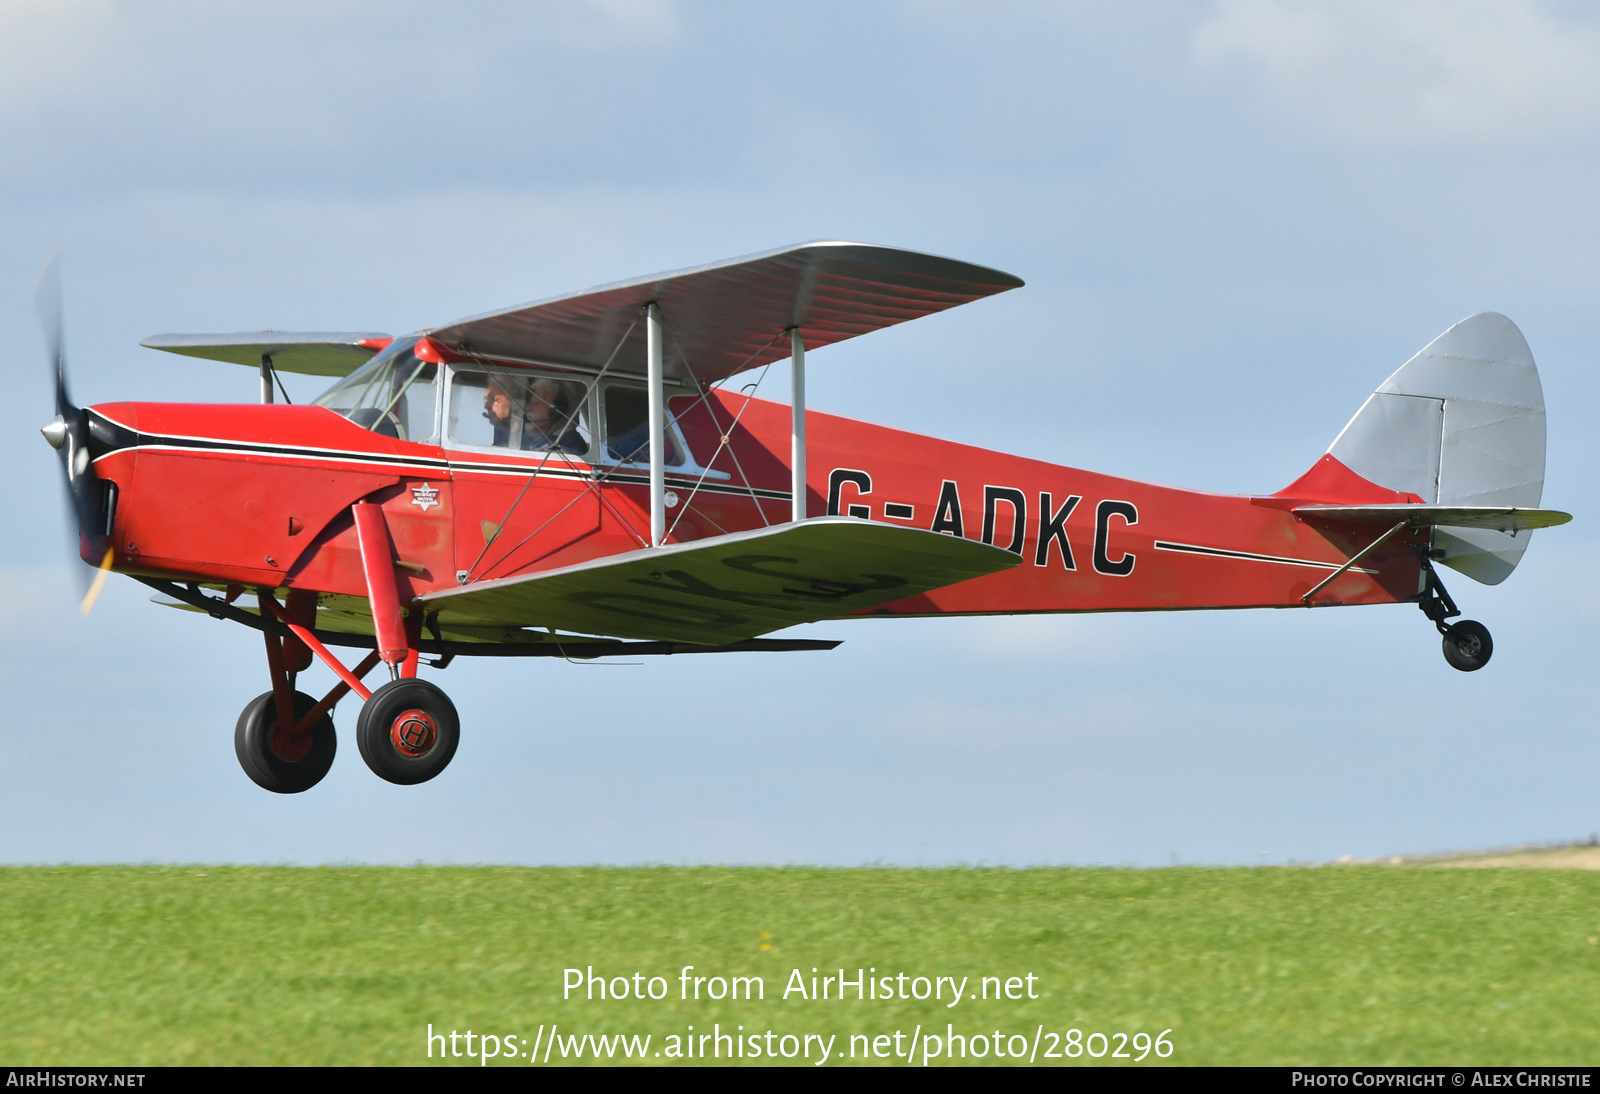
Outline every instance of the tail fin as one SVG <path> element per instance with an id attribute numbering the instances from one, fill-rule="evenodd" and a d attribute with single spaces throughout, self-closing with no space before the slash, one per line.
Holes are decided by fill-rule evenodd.
<path id="1" fill-rule="evenodd" d="M 1545 466 L 1546 428 L 1542 390 L 1530 349 L 1518 328 L 1502 314 L 1482 313 L 1460 321 L 1410 359 L 1376 390 L 1330 446 L 1328 453 L 1355 473 L 1383 487 L 1420 496 L 1426 504 L 1537 507 L 1541 500 Z M 1433 548 L 1444 553 L 1441 562 L 1484 584 L 1499 584 L 1515 569 L 1532 532 L 1504 533 L 1487 530 L 1434 530 Z"/>

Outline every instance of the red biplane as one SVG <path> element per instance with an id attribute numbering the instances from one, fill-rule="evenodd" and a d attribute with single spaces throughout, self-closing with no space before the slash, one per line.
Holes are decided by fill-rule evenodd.
<path id="1" fill-rule="evenodd" d="M 901 616 L 1413 603 L 1438 627 L 1449 664 L 1470 672 L 1490 659 L 1489 632 L 1459 616 L 1434 563 L 1493 585 L 1514 569 L 1533 531 L 1571 518 L 1540 508 L 1546 433 L 1541 386 L 1526 341 L 1506 317 L 1483 313 L 1457 323 L 1388 378 L 1305 475 L 1272 496 L 1224 496 L 1142 484 L 805 410 L 805 352 L 1021 286 L 1019 278 L 961 261 L 855 243 L 818 241 L 480 315 L 400 338 L 376 333 L 264 333 L 152 336 L 143 346 L 259 368 L 260 404 L 115 403 L 77 409 L 67 395 L 58 310 L 45 306 L 56 371 L 56 418 L 42 431 L 61 456 L 87 562 L 153 586 L 161 601 L 260 630 L 272 688 L 245 706 L 234 735 L 240 765 L 259 786 L 284 794 L 308 790 L 328 772 L 337 747 L 331 710 L 351 690 L 363 699 L 355 736 L 365 762 L 383 779 L 407 785 L 436 777 L 457 750 L 459 717 L 445 692 L 416 674 L 463 656 L 599 656 L 830 648 L 838 643 L 762 637 L 796 624 L 860 615 Z M 728 379 L 789 359 L 791 407 L 728 388 Z M 279 371 L 333 377 L 333 386 L 307 406 L 273 402 Z M 341 680 L 320 701 L 294 688 L 315 657 Z M 361 680 L 382 661 L 390 678 L 370 692 Z M 352 668 L 333 651 L 340 647 L 371 651 Z"/>

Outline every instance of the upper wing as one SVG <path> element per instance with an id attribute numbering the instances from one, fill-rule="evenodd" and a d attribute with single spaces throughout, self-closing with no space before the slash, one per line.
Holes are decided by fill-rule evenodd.
<path id="1" fill-rule="evenodd" d="M 428 613 L 438 611 L 440 624 L 493 624 L 542 627 L 622 638 L 724 645 L 797 624 L 842 616 L 894 600 L 1015 566 L 1021 558 L 997 547 L 920 530 L 834 516 L 627 553 L 531 575 L 476 583 L 423 596 Z"/>
<path id="2" fill-rule="evenodd" d="M 1445 527 L 1487 529 L 1510 533 L 1562 525 L 1573 519 L 1569 513 L 1535 508 L 1402 504 L 1335 506 L 1313 505 L 1296 507 L 1293 511 L 1298 515 L 1345 522 L 1376 524 L 1405 522 L 1413 527 Z"/>
<path id="3" fill-rule="evenodd" d="M 142 340 L 141 346 L 192 356 L 257 367 L 264 355 L 270 357 L 272 366 L 279 371 L 335 377 L 347 376 L 393 340 L 388 335 L 368 332 L 294 332 L 263 331 L 226 334 L 158 334 Z"/>
<path id="4" fill-rule="evenodd" d="M 667 374 L 708 384 L 738 372 L 790 356 L 784 330 L 797 326 L 809 350 L 1021 286 L 1021 279 L 986 267 L 910 251 L 846 242 L 814 242 L 620 283 L 468 318 L 431 331 L 429 336 L 461 353 L 598 370 L 609 362 L 611 374 L 643 375 L 645 368 L 645 329 L 636 321 L 645 303 L 657 303 L 665 325 L 664 366 Z"/>

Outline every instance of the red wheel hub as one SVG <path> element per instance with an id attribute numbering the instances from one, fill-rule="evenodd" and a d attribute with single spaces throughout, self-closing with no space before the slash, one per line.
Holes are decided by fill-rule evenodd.
<path id="1" fill-rule="evenodd" d="M 275 721 L 268 733 L 268 745 L 272 753 L 278 758 L 287 762 L 296 762 L 303 759 L 312 749 L 312 736 L 310 732 L 292 733 Z"/>
<path id="2" fill-rule="evenodd" d="M 394 748 L 403 755 L 414 758 L 425 755 L 438 740 L 438 729 L 433 717 L 422 710 L 412 709 L 399 714 L 391 724 L 390 737 Z"/>

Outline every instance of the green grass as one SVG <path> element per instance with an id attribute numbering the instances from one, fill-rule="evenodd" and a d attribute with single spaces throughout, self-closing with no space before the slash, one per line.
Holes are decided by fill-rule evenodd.
<path id="1" fill-rule="evenodd" d="M 1591 1064 L 1600 1058 L 1600 872 L 1385 868 L 1088 870 L 969 870 L 62 867 L 0 869 L 0 1061 L 13 1065 L 425 1063 L 424 1027 L 517 1034 L 532 1043 L 539 1027 L 559 1022 L 563 1033 L 651 1033 L 650 1063 L 666 1035 L 743 1025 L 751 1032 L 839 1034 L 834 1053 L 848 1052 L 849 1034 L 923 1030 L 1014 1034 L 1172 1030 L 1173 1064 Z M 1035 1000 L 930 1002 L 780 999 L 792 968 L 814 967 L 958 977 L 1037 975 Z M 607 975 L 663 975 L 672 990 L 663 1002 L 562 1000 L 562 969 L 592 965 Z M 680 966 L 704 975 L 762 975 L 765 1002 L 679 1001 Z"/>

